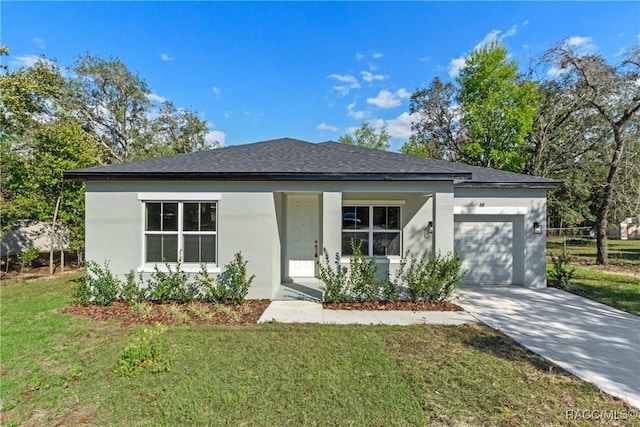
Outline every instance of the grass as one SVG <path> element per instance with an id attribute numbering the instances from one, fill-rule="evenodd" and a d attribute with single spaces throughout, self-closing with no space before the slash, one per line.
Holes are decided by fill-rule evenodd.
<path id="1" fill-rule="evenodd" d="M 0 359 L 1 424 L 62 425 L 90 424 L 97 425 L 408 425 L 598 425 L 598 420 L 566 420 L 567 410 L 629 410 L 622 402 L 602 393 L 593 386 L 559 370 L 494 330 L 478 325 L 456 326 L 427 325 L 406 327 L 265 324 L 248 326 L 188 325 L 170 326 L 163 336 L 170 344 L 167 356 L 172 365 L 168 372 L 152 373 L 149 369 L 134 377 L 122 377 L 110 371 L 139 328 L 123 327 L 115 322 L 96 322 L 60 312 L 69 303 L 70 280 L 23 283 L 1 289 Z"/>
<path id="2" fill-rule="evenodd" d="M 596 244 L 594 239 L 567 239 L 567 252 L 571 258 L 571 267 L 575 269 L 575 274 L 570 291 L 585 297 L 636 315 L 640 315 L 640 278 L 627 273 L 640 271 L 640 240 L 612 240 L 608 242 L 610 264 L 614 266 L 617 272 L 608 272 L 595 268 Z M 547 244 L 548 253 L 560 254 L 564 246 L 562 238 L 549 238 Z M 549 261 L 547 267 L 548 271 L 552 268 Z"/>
<path id="3" fill-rule="evenodd" d="M 572 282 L 575 288 L 572 290 L 580 295 L 588 298 L 633 314 L 640 315 L 640 278 L 633 277 L 619 274 L 608 273 L 582 267 L 575 267 L 575 275 Z"/>
<path id="4" fill-rule="evenodd" d="M 622 267 L 640 267 L 640 240 L 614 240 L 608 239 L 608 258 L 611 265 Z M 596 255 L 597 251 L 595 239 L 573 239 L 567 238 L 566 243 L 567 251 L 576 263 L 590 265 L 595 264 Z M 549 237 L 547 240 L 547 250 L 556 253 L 561 253 L 564 246 L 563 238 L 559 237 Z"/>

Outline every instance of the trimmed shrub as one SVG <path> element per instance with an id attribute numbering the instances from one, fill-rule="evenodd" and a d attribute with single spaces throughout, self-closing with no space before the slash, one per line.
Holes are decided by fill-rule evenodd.
<path id="1" fill-rule="evenodd" d="M 319 277 L 325 286 L 324 301 L 330 303 L 343 301 L 345 282 L 345 271 L 346 269 L 341 266 L 339 253 L 335 253 L 335 258 L 334 267 L 331 266 L 326 248 L 323 248 L 323 260 L 318 261 Z"/>
<path id="2" fill-rule="evenodd" d="M 200 297 L 204 300 L 211 303 L 221 303 L 227 301 L 231 296 L 230 288 L 219 280 L 219 276 L 211 276 L 208 272 L 205 264 L 201 264 L 201 269 L 196 277 L 196 281 L 200 287 Z"/>
<path id="3" fill-rule="evenodd" d="M 156 264 L 154 273 L 152 273 L 148 282 L 149 296 L 150 299 L 159 303 L 166 303 L 172 301 L 180 303 L 185 303 L 195 298 L 199 294 L 198 284 L 190 281 L 187 273 L 182 270 L 180 261 L 179 260 L 174 270 L 168 263 L 165 263 L 167 271 L 162 271 Z"/>
<path id="4" fill-rule="evenodd" d="M 409 297 L 413 302 L 446 300 L 450 298 L 454 290 L 460 283 L 467 272 L 460 272 L 461 262 L 459 258 L 453 254 L 448 254 L 443 256 L 439 253 L 436 254 L 425 252 L 419 260 L 409 251 L 407 251 L 400 264 L 398 276 L 407 286 L 409 293 Z"/>
<path id="5" fill-rule="evenodd" d="M 571 261 L 571 258 L 564 250 L 563 253 L 557 256 L 553 254 L 551 255 L 552 261 L 552 268 L 549 274 L 551 283 L 564 289 L 569 289 L 571 286 L 571 280 L 573 279 L 575 272 L 575 268 L 568 268 Z"/>
<path id="6" fill-rule="evenodd" d="M 218 279 L 220 283 L 227 287 L 229 290 L 229 299 L 231 303 L 238 304 L 242 302 L 246 296 L 248 292 L 255 275 L 248 277 L 247 270 L 248 261 L 244 260 L 241 252 L 237 252 L 234 256 L 234 260 L 227 264 Z"/>
<path id="7" fill-rule="evenodd" d="M 147 295 L 147 291 L 144 284 L 144 280 L 141 273 L 138 274 L 137 281 L 135 271 L 131 270 L 125 275 L 125 281 L 120 292 L 120 299 L 129 305 L 132 305 L 144 301 Z"/>
<path id="8" fill-rule="evenodd" d="M 77 303 L 84 304 L 91 302 L 101 306 L 108 306 L 113 304 L 117 298 L 122 287 L 122 282 L 109 271 L 108 262 L 105 262 L 103 267 L 93 261 L 87 261 L 85 265 L 85 274 L 73 292 L 74 299 Z"/>

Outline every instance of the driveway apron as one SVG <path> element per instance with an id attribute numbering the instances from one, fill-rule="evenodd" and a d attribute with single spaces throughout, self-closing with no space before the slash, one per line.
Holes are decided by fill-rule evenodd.
<path id="1" fill-rule="evenodd" d="M 625 400 L 640 409 L 640 317 L 610 307 L 554 288 L 532 289 L 510 286 L 463 286 L 458 289 L 459 298 L 456 302 L 482 322 L 501 331 L 532 351 L 544 357 L 577 376 L 598 386 L 601 390 Z"/>

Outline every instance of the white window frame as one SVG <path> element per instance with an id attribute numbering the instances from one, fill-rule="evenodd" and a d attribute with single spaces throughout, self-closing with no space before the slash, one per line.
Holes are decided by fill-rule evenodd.
<path id="1" fill-rule="evenodd" d="M 140 272 L 155 272 L 156 268 L 161 271 L 168 272 L 166 264 L 162 262 L 147 262 L 146 251 L 147 247 L 146 240 L 147 235 L 178 235 L 178 255 L 182 256 L 184 245 L 184 235 L 216 235 L 216 245 L 215 249 L 216 263 L 205 263 L 208 273 L 220 273 L 221 270 L 218 265 L 219 253 L 218 249 L 219 245 L 218 233 L 219 229 L 219 218 L 221 193 L 209 193 L 199 192 L 195 193 L 173 192 L 154 192 L 152 193 L 138 193 L 138 198 L 141 202 L 141 226 L 142 234 L 141 239 L 142 243 L 141 252 L 141 264 L 137 271 Z M 216 231 L 183 231 L 183 212 L 185 203 L 216 203 Z M 146 202 L 153 203 L 178 203 L 178 231 L 146 231 Z M 199 272 L 201 268 L 200 263 L 192 263 L 181 262 L 181 270 L 185 272 Z M 171 267 L 175 267 L 177 263 L 171 262 L 167 264 Z"/>
<path id="2" fill-rule="evenodd" d="M 399 260 L 403 252 L 403 235 L 402 212 L 402 207 L 406 202 L 403 200 L 395 200 L 391 201 L 381 200 L 378 201 L 374 200 L 344 200 L 342 204 L 342 208 L 348 207 L 368 207 L 369 221 L 368 229 L 352 230 L 341 228 L 341 243 L 343 232 L 355 233 L 369 233 L 367 253 L 372 255 L 365 255 L 366 258 L 386 259 L 391 260 Z M 399 230 L 374 230 L 373 225 L 373 213 L 374 207 L 383 207 L 387 208 L 392 207 L 399 209 Z M 373 238 L 375 233 L 387 233 L 390 232 L 399 233 L 400 246 L 398 255 L 373 255 Z M 341 254 L 341 260 L 343 261 L 350 258 L 350 255 L 345 254 Z M 342 209 L 341 210 L 341 220 L 342 218 Z"/>

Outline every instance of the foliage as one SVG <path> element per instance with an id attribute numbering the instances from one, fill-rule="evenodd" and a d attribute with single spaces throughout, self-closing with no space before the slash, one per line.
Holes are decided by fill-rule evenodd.
<path id="1" fill-rule="evenodd" d="M 379 297 L 380 285 L 378 277 L 379 268 L 376 262 L 376 257 L 371 257 L 368 261 L 362 253 L 362 241 L 351 239 L 350 243 L 352 254 L 350 258 L 349 265 L 346 276 L 346 292 L 351 300 L 360 301 L 376 301 Z"/>
<path id="2" fill-rule="evenodd" d="M 198 290 L 197 285 L 190 281 L 187 273 L 181 270 L 181 264 L 179 260 L 174 270 L 169 263 L 165 263 L 166 272 L 162 270 L 156 264 L 154 270 L 148 282 L 148 290 L 150 299 L 162 304 L 172 301 L 181 303 L 185 303 L 195 298 L 198 294 Z"/>
<path id="3" fill-rule="evenodd" d="M 73 303 L 84 305 L 92 303 L 102 306 L 112 305 L 118 296 L 122 287 L 122 282 L 110 272 L 107 261 L 103 267 L 93 261 L 88 261 L 85 265 L 85 273 L 81 281 L 80 279 L 72 292 Z"/>
<path id="4" fill-rule="evenodd" d="M 380 150 L 387 150 L 391 147 L 389 141 L 391 136 L 385 128 L 383 128 L 378 131 L 372 128 L 370 124 L 366 122 L 363 122 L 360 127 L 353 132 L 353 135 L 349 134 L 344 135 L 339 138 L 339 142 L 344 144 Z"/>
<path id="5" fill-rule="evenodd" d="M 30 247 L 18 255 L 17 257 L 19 261 L 20 265 L 21 272 L 32 267 L 34 261 L 38 258 L 40 253 L 38 249 L 34 247 Z"/>
<path id="6" fill-rule="evenodd" d="M 457 286 L 459 285 L 466 272 L 460 272 L 461 262 L 457 256 L 450 254 L 443 256 L 439 253 L 435 254 L 426 252 L 418 259 L 409 251 L 407 251 L 400 264 L 398 275 L 408 288 L 410 299 L 415 302 L 420 301 L 431 301 L 448 300 Z"/>
<path id="7" fill-rule="evenodd" d="M 401 152 L 425 157 L 442 158 L 474 165 L 519 172 L 523 172 L 526 159 L 526 137 L 531 131 L 537 98 L 536 85 L 519 77 L 516 61 L 508 59 L 507 48 L 497 43 L 493 43 L 474 49 L 465 60 L 465 66 L 456 79 L 456 85 L 435 78 L 427 89 L 417 89 L 411 96 L 410 111 L 412 118 L 412 136 L 410 141 L 402 147 Z"/>
<path id="8" fill-rule="evenodd" d="M 241 251 L 234 254 L 234 260 L 225 265 L 223 271 L 219 277 L 220 283 L 225 285 L 229 290 L 229 299 L 231 303 L 238 304 L 242 302 L 246 296 L 248 292 L 255 275 L 248 277 L 247 270 L 247 265 L 248 261 L 244 260 Z"/>
<path id="9" fill-rule="evenodd" d="M 128 344 L 111 371 L 116 374 L 129 377 L 137 375 L 144 369 L 149 368 L 151 372 L 157 373 L 169 370 L 170 364 L 166 357 L 166 353 L 168 349 L 168 343 L 160 336 L 166 333 L 167 327 L 157 323 L 154 329 L 144 328 L 138 332 L 132 342 Z"/>
<path id="10" fill-rule="evenodd" d="M 144 284 L 142 273 L 138 273 L 137 281 L 135 271 L 131 270 L 125 275 L 125 280 L 119 293 L 120 299 L 129 305 L 139 304 L 144 301 L 147 295 L 147 290 Z"/>
<path id="11" fill-rule="evenodd" d="M 51 60 L 43 56 L 34 64 L 10 71 L 7 66 L 0 67 L 0 158 L 3 178 L 0 193 L 4 208 L 0 210 L 1 234 L 15 227 L 23 220 L 52 221 L 57 201 L 60 200 L 57 220 L 68 229 L 71 249 L 80 250 L 84 244 L 84 183 L 62 179 L 64 171 L 102 164 L 195 151 L 216 146 L 205 141 L 207 122 L 199 119 L 197 114 L 187 109 L 177 108 L 169 101 L 156 102 L 146 82 L 118 59 L 104 59 L 94 56 L 86 55 L 79 58 L 73 67 L 64 71 Z M 7 55 L 9 50 L 2 46 L 0 55 Z"/>
<path id="12" fill-rule="evenodd" d="M 460 158 L 458 143 L 462 137 L 457 108 L 454 108 L 456 88 L 452 83 L 443 81 L 436 77 L 427 89 L 417 89 L 410 97 L 410 115 L 416 119 L 412 120 L 412 134 L 409 142 L 400 147 L 402 153 L 421 157 L 441 159 L 445 158 L 457 162 Z"/>
<path id="13" fill-rule="evenodd" d="M 637 82 L 640 77 L 640 46 L 635 47 L 622 55 L 622 62 L 616 66 L 610 65 L 600 56 L 586 52 L 581 52 L 567 42 L 563 42 L 546 52 L 543 58 L 543 62 L 563 71 L 559 74 L 562 85 L 562 94 L 572 102 L 576 115 L 593 119 L 582 135 L 592 140 L 592 134 L 601 138 L 599 148 L 607 148 L 598 160 L 606 169 L 606 178 L 599 181 L 600 188 L 595 215 L 596 235 L 598 247 L 596 259 L 599 264 L 607 264 L 607 228 L 616 193 L 622 191 L 619 187 L 626 185 L 616 178 L 624 163 L 623 158 L 625 147 L 638 139 L 640 124 L 640 96 L 638 96 Z M 633 172 L 630 177 L 637 176 Z"/>
<path id="14" fill-rule="evenodd" d="M 324 301 L 329 303 L 340 302 L 343 298 L 343 291 L 345 284 L 345 279 L 346 269 L 341 266 L 340 258 L 340 254 L 336 252 L 335 256 L 334 267 L 332 267 L 329 259 L 329 255 L 325 247 L 323 250 L 323 259 L 318 262 L 319 278 L 325 286 Z"/>
<path id="15" fill-rule="evenodd" d="M 508 59 L 507 48 L 495 42 L 473 50 L 466 59 L 465 65 L 457 79 L 460 89 L 457 95 L 457 100 L 460 105 L 462 114 L 461 121 L 467 139 L 461 147 L 461 160 L 469 164 L 523 173 L 526 159 L 524 149 L 527 136 L 531 130 L 536 109 L 537 95 L 535 84 L 519 80 L 517 61 Z"/>
<path id="16" fill-rule="evenodd" d="M 230 299 L 231 294 L 230 289 L 227 284 L 219 280 L 219 276 L 211 276 L 208 272 L 205 264 L 201 264 L 201 269 L 196 278 L 196 282 L 199 283 L 200 287 L 201 298 L 207 302 L 216 303 L 221 303 Z"/>
<path id="17" fill-rule="evenodd" d="M 571 258 L 564 250 L 560 255 L 551 254 L 552 262 L 552 269 L 549 274 L 552 283 L 565 289 L 569 288 L 571 284 L 571 281 L 575 273 L 575 268 L 570 268 Z"/>

